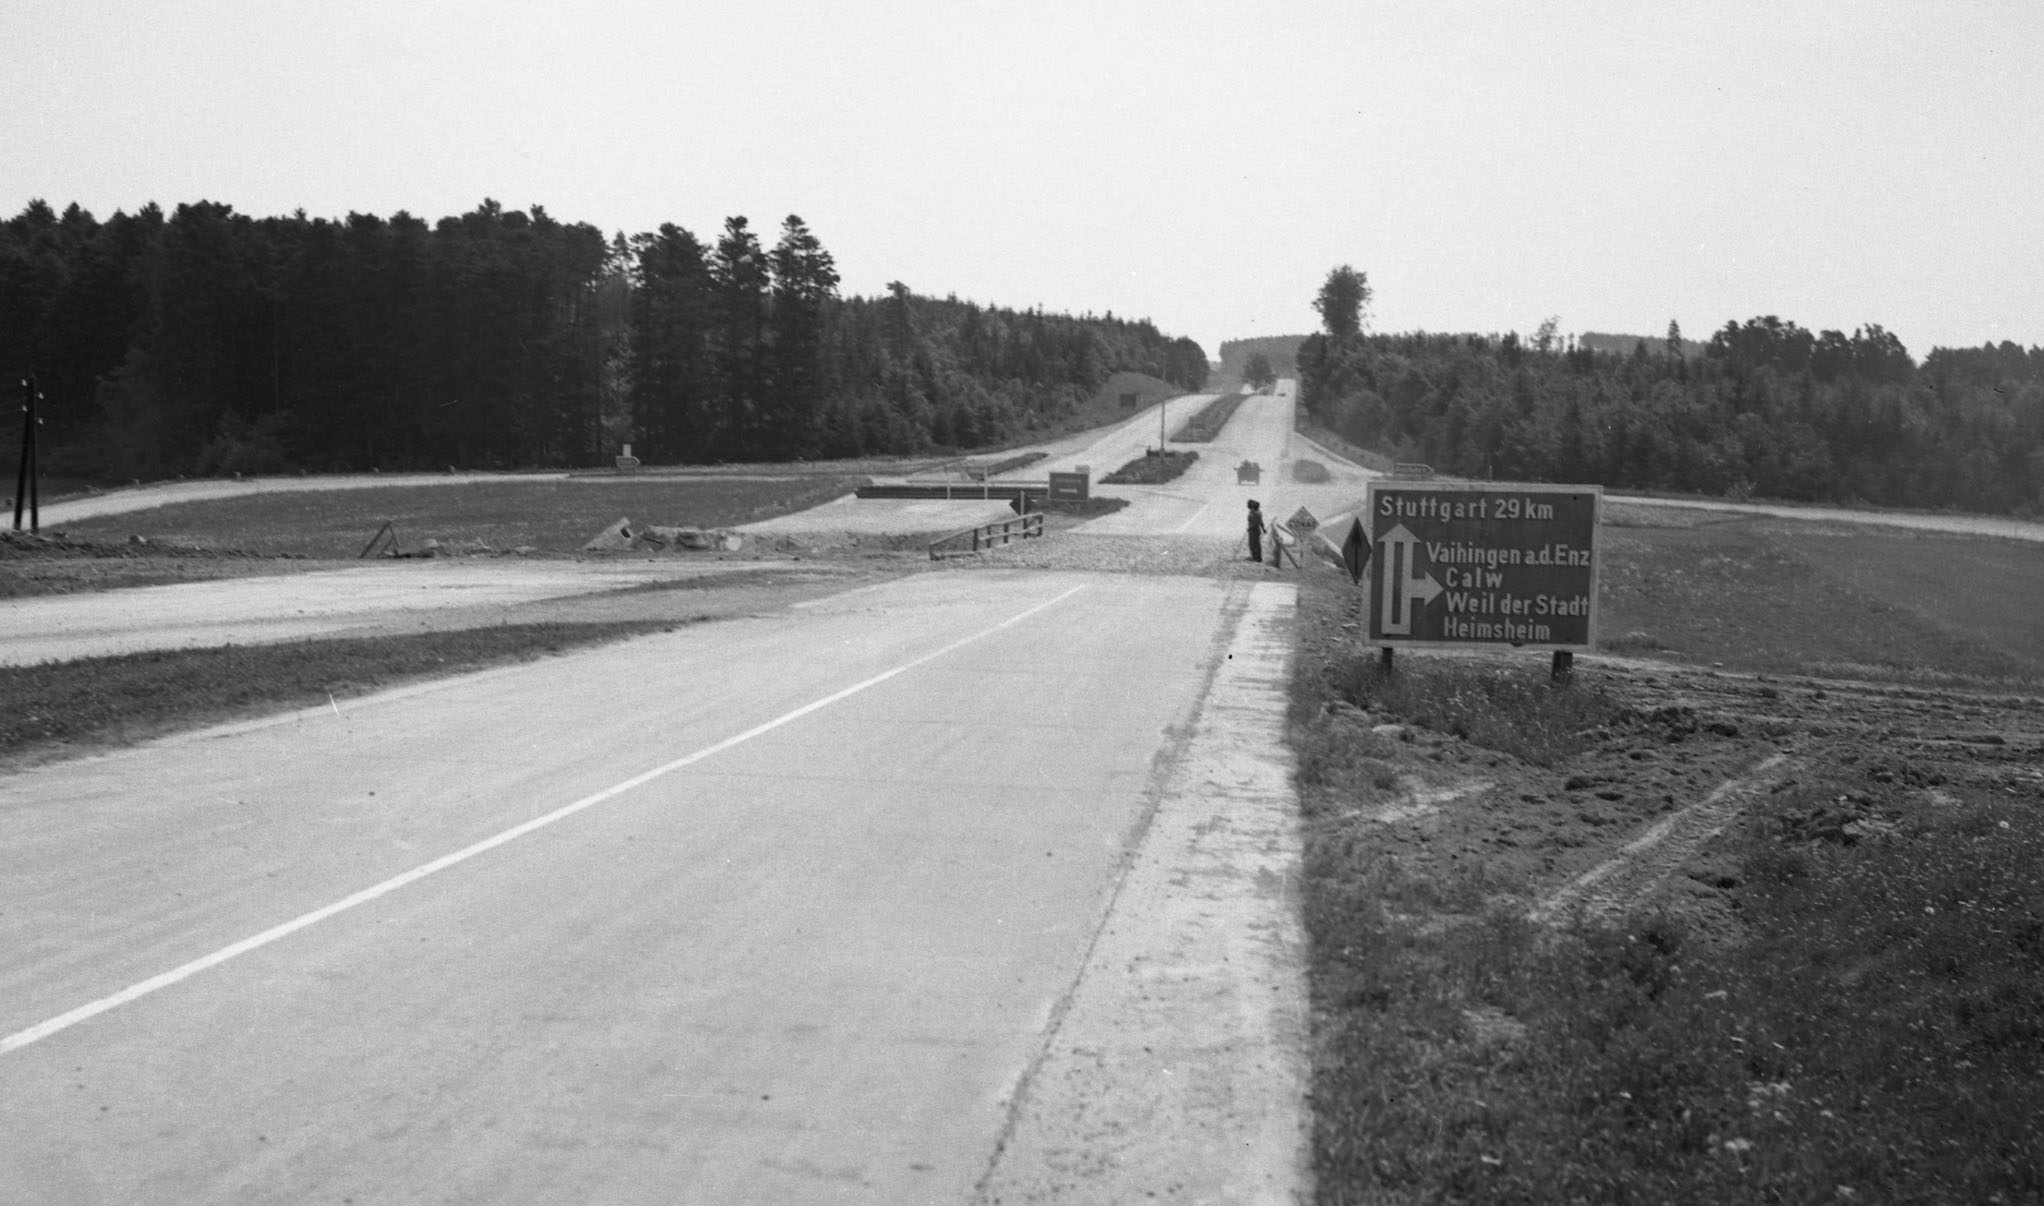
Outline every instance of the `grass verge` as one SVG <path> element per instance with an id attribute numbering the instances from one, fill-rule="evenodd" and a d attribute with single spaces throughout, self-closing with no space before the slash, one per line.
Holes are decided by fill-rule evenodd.
<path id="1" fill-rule="evenodd" d="M 1085 519 L 1095 518 L 1121 510 L 1129 505 L 1129 499 L 1107 496 L 1094 496 L 1084 499 L 1046 499 L 1039 503 L 1039 509 L 1050 515 L 1070 516 Z"/>
<path id="2" fill-rule="evenodd" d="M 1748 858 L 1771 875 L 1749 896 L 1757 937 L 1727 953 L 1698 949 L 1665 917 L 1553 934 L 1504 909 L 1483 910 L 1479 875 L 1458 884 L 1412 878 L 1391 859 L 1341 868 L 1342 893 L 1315 891 L 1309 905 L 1321 1026 L 1314 1083 L 1316 1168 L 1322 1202 L 2028 1202 L 2044 1196 L 2044 1082 L 2040 1082 L 2044 907 L 2034 874 L 2044 837 L 2033 810 L 1979 805 L 1901 840 L 1809 854 L 1796 845 L 1754 846 Z M 1470 911 L 1470 923 L 1432 930 L 1424 918 L 1441 909 Z"/>
<path id="3" fill-rule="evenodd" d="M 1210 442 L 1215 438 L 1247 397 L 1240 388 L 1216 397 L 1202 407 L 1200 411 L 1184 422 L 1172 438 L 1181 442 Z"/>
<path id="4" fill-rule="evenodd" d="M 1541 667 L 1524 662 L 1451 662 L 1409 658 L 1394 672 L 1384 672 L 1377 657 L 1356 654 L 1336 664 L 1333 685 L 1339 699 L 1361 708 L 1377 707 L 1408 722 L 1511 755 L 1536 766 L 1553 767 L 1583 748 L 1586 736 L 1622 719 L 1626 710 L 1595 686 L 1557 691 Z"/>
<path id="5" fill-rule="evenodd" d="M 1946 778 L 1896 741 L 1926 733 L 1923 718 L 1857 738 L 1800 734 L 1796 772 L 1707 848 L 1709 895 L 1732 913 L 1728 928 L 1700 928 L 1667 897 L 1602 922 L 1578 918 L 1558 928 L 1529 921 L 1527 902 L 1543 885 L 1512 833 L 1548 783 L 1566 783 L 1591 825 L 1611 824 L 1602 788 L 1631 788 L 1619 768 L 1668 755 L 1677 730 L 1656 733 L 1656 703 L 1612 697 L 1581 669 L 1577 688 L 1557 692 L 1530 659 L 1401 659 L 1389 679 L 1341 633 L 1354 593 L 1308 577 L 1300 593 L 1301 623 L 1325 661 L 1294 677 L 1292 718 L 1306 837 L 1304 895 L 1313 1007 L 1313 1155 L 1320 1203 L 2033 1202 L 2044 1198 L 2044 779 L 2032 766 L 1952 752 Z M 1432 856 L 1424 824 L 1394 842 L 1383 808 L 1447 758 L 1499 784 L 1470 814 L 1484 841 Z M 1692 591 L 1686 610 L 1673 591 L 1659 605 L 1670 622 L 1731 647 L 1781 613 L 1719 613 L 1711 596 Z M 1842 625 L 1796 650 L 1762 646 L 1767 669 L 1825 659 L 1862 638 Z M 1831 577 L 1803 577 L 1803 605 L 1822 605 Z M 1939 653 L 1921 644 L 1896 656 L 1898 673 Z M 1782 691 L 1754 683 L 1753 703 L 1778 710 Z M 1690 545 L 1671 539 L 1666 556 L 1688 562 Z"/>
<path id="6" fill-rule="evenodd" d="M 726 527 L 801 510 L 847 494 L 867 480 L 859 477 L 795 476 L 751 479 L 644 476 L 558 480 L 493 480 L 425 486 L 272 492 L 179 504 L 66 524 L 67 536 L 118 545 L 136 534 L 158 544 L 239 549 L 318 558 L 354 558 L 385 521 L 395 524 L 402 547 L 413 550 L 430 537 L 446 545 L 572 553 L 621 514 L 644 524 Z"/>
<path id="7" fill-rule="evenodd" d="M 356 697 L 413 681 L 524 661 L 572 649 L 675 628 L 673 619 L 519 624 L 420 634 L 158 651 L 30 666 L 0 667 L 0 748 L 7 762 L 20 763 L 240 718 L 256 710 L 275 711 Z"/>
<path id="8" fill-rule="evenodd" d="M 2044 560 L 2032 546 L 1995 538 L 1889 532 L 1853 526 L 1719 516 L 1703 521 L 1677 510 L 1630 507 L 1601 533 L 1600 622 L 1604 649 L 1770 673 L 1824 674 L 1840 664 L 1860 667 L 1859 677 L 1894 681 L 2012 685 L 2044 683 L 2044 645 L 2038 641 L 2037 601 L 2044 596 Z"/>
<path id="9" fill-rule="evenodd" d="M 1000 460 L 987 464 L 981 472 L 984 477 L 990 477 L 1013 471 L 1047 459 L 1049 454 L 1042 451 L 1032 451 L 1006 457 Z"/>
<path id="10" fill-rule="evenodd" d="M 1150 452 L 1129 462 L 1101 479 L 1102 484 L 1158 484 L 1173 480 L 1182 475 L 1198 457 L 1197 451 L 1180 451 Z"/>

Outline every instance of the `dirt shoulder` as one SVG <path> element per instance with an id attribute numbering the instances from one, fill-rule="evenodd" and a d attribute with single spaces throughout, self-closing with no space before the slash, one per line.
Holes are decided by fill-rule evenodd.
<path id="1" fill-rule="evenodd" d="M 0 530 L 0 599 L 75 593 L 300 572 L 337 566 L 324 562 L 235 551 L 140 542 L 119 544 L 73 539 L 61 533 L 35 534 Z"/>
<path id="2" fill-rule="evenodd" d="M 1144 1202 L 1289 1203 L 1303 1201 L 1306 1095 L 1304 967 L 1296 901 L 1299 848 L 1290 760 L 1283 740 L 1293 589 L 1289 584 L 1249 583 L 1229 586 L 1222 628 L 1207 656 L 1212 667 L 1196 710 L 1173 728 L 1122 876 L 1077 982 L 1054 1010 L 1043 1050 L 1022 1078 L 999 1149 L 975 1199 L 979 1203 Z"/>
<path id="3" fill-rule="evenodd" d="M 1736 912 L 1737 877 L 1712 842 L 1756 796 L 1778 796 L 1810 783 L 1849 780 L 1863 784 L 1838 818 L 1812 818 L 1816 828 L 1951 799 L 1960 790 L 2044 801 L 2044 696 L 1737 672 L 1636 659 L 1578 657 L 1572 690 L 1604 701 L 1611 719 L 1581 734 L 1582 749 L 1552 765 L 1538 765 L 1454 732 L 1411 722 L 1378 702 L 1355 706 L 1329 681 L 1320 714 L 1307 722 L 1369 752 L 1372 781 L 1323 788 L 1323 810 L 1417 873 L 1457 876 L 1475 870 L 1532 911 L 1571 907 L 1606 914 L 1660 904 L 1707 930 L 1721 929 Z M 1301 673 L 1365 655 L 1355 640 L 1359 598 L 1322 589 L 1317 605 L 1301 605 Z M 1538 680 L 1547 663 L 1539 655 L 1406 653 L 1398 655 L 1408 670 L 1453 666 Z M 1604 867 L 1592 884 L 1575 885 Z"/>
<path id="4" fill-rule="evenodd" d="M 1398 654 L 1391 679 L 1376 674 L 1377 650 L 1359 648 L 1355 593 L 1320 579 L 1301 590 L 1300 659 L 1290 737 L 1299 754 L 1312 977 L 1316 1181 L 1321 1201 L 2021 1201 L 2044 1182 L 2036 986 L 2044 965 L 2044 894 L 2034 870 L 2044 843 L 2044 692 L 1779 674 L 1613 657 L 1578 657 L 1572 685 L 1553 690 L 1540 654 Z"/>

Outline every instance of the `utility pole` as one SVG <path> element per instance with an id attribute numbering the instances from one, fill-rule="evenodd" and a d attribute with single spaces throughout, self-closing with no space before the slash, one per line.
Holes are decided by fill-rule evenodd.
<path id="1" fill-rule="evenodd" d="M 36 404 L 39 396 L 34 377 L 22 379 L 24 424 L 14 510 L 13 527 L 15 531 L 21 531 L 23 507 L 26 501 L 29 511 L 31 532 L 39 532 L 39 473 L 36 450 L 36 432 L 39 422 L 36 412 Z"/>

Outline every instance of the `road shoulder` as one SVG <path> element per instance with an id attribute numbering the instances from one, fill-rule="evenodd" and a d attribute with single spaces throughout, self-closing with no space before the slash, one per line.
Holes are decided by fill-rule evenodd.
<path id="1" fill-rule="evenodd" d="M 1283 740 L 1295 590 L 1287 584 L 1237 586 L 1229 606 L 1233 630 L 1179 757 L 1162 769 L 1154 815 L 1043 1054 L 1027 1073 L 1011 1107 L 1010 1125 L 977 1199 L 984 1203 L 1169 1200 L 1179 1202 L 1291 1203 L 1309 1195 L 1305 962 L 1297 893 L 1300 852 L 1291 755 Z"/>

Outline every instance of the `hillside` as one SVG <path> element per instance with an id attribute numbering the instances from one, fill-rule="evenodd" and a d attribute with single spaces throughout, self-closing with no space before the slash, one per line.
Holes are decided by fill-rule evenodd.
<path id="1" fill-rule="evenodd" d="M 1022 443 L 1036 443 L 1119 423 L 1138 410 L 1188 393 L 1183 387 L 1144 373 L 1123 371 L 1114 373 L 1088 398 L 1066 413 L 1021 437 L 1002 441 L 1000 448 Z M 1134 404 L 1125 404 L 1125 395 L 1135 394 Z M 986 451 L 999 449 L 978 448 L 971 451 Z"/>

